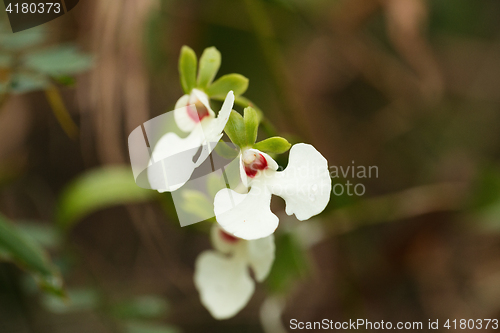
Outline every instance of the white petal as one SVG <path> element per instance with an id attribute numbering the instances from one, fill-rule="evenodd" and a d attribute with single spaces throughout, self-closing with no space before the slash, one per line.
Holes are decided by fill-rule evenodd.
<path id="1" fill-rule="evenodd" d="M 232 317 L 237 313 L 247 304 L 254 292 L 254 282 L 250 277 L 246 263 L 236 257 L 232 258 L 228 258 L 223 255 L 213 251 L 205 251 L 196 259 L 194 281 L 196 287 L 200 293 L 201 302 L 216 319 L 226 319 Z"/>
<path id="2" fill-rule="evenodd" d="M 262 282 L 266 278 L 270 271 L 275 258 L 275 251 L 274 234 L 260 239 L 247 241 L 247 257 L 249 264 L 254 271 L 255 277 L 258 282 Z"/>
<path id="3" fill-rule="evenodd" d="M 241 194 L 229 189 L 222 189 L 216 195 L 214 201 L 214 210 L 217 221 L 224 230 L 237 237 L 249 240 L 262 238 L 270 235 L 274 232 L 278 225 L 279 220 L 277 216 L 272 213 L 270 209 L 271 194 L 267 188 L 260 182 L 254 182 L 250 191 L 245 194 Z"/>
<path id="4" fill-rule="evenodd" d="M 190 104 L 190 95 L 186 94 L 187 95 L 184 95 L 177 101 L 175 105 L 175 109 L 178 109 L 186 106 Z"/>
<path id="5" fill-rule="evenodd" d="M 196 163 L 192 161 L 204 139 L 202 130 L 200 124 L 185 138 L 181 138 L 174 133 L 170 132 L 166 134 L 159 140 L 154 148 L 152 155 L 153 164 L 148 169 L 148 179 L 152 189 L 156 189 L 160 192 L 173 191 L 177 189 L 190 179 L 190 178 L 201 156 Z"/>
<path id="6" fill-rule="evenodd" d="M 205 133 L 207 139 L 218 135 L 223 132 L 225 126 L 228 120 L 232 109 L 234 104 L 234 95 L 231 90 L 227 95 L 222 106 L 222 107 L 217 116 L 217 118 L 212 118 L 208 124 L 204 125 Z"/>
<path id="7" fill-rule="evenodd" d="M 177 125 L 182 131 L 186 132 L 190 132 L 194 129 L 197 124 L 187 113 L 190 97 L 189 95 L 183 95 L 177 102 L 175 106 L 174 114 L 174 118 Z"/>
<path id="8" fill-rule="evenodd" d="M 218 251 L 222 253 L 227 254 L 236 252 L 237 248 L 241 246 L 248 241 L 240 239 L 235 243 L 228 242 L 222 238 L 221 234 L 222 230 L 217 224 L 213 224 L 211 228 L 211 232 L 210 236 L 213 247 Z"/>
<path id="9" fill-rule="evenodd" d="M 268 177 L 264 180 L 272 193 L 282 197 L 286 203 L 286 213 L 289 215 L 295 214 L 298 220 L 305 220 L 323 211 L 328 203 L 330 198 L 331 186 L 331 179 L 329 174 L 327 161 L 312 145 L 300 143 L 293 146 L 290 151 L 288 166 L 283 172 L 276 172 L 275 177 Z"/>

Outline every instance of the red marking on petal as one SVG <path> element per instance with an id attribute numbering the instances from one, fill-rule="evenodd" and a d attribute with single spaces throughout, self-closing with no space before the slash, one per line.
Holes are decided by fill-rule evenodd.
<path id="1" fill-rule="evenodd" d="M 256 157 L 254 161 L 252 163 L 244 165 L 245 173 L 246 173 L 248 177 L 253 178 L 256 176 L 257 172 L 265 169 L 269 166 L 268 165 L 267 161 L 263 155 L 259 153 Z"/>
<path id="2" fill-rule="evenodd" d="M 240 239 L 236 237 L 232 235 L 231 235 L 220 229 L 219 228 L 219 232 L 221 237 L 225 242 L 233 244 L 238 242 L 239 240 Z"/>
<path id="3" fill-rule="evenodd" d="M 187 111 L 188 115 L 195 123 L 199 123 L 202 119 L 208 116 L 209 116 L 209 112 L 207 108 L 200 102 L 197 102 L 193 105 L 191 105 L 187 106 Z"/>

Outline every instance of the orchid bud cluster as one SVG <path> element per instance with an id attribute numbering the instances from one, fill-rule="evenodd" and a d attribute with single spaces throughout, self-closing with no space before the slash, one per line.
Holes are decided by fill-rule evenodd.
<path id="1" fill-rule="evenodd" d="M 224 132 L 238 151 L 235 160 L 238 164 L 239 186 L 219 189 L 213 197 L 213 214 L 217 223 L 211 229 L 211 240 L 215 250 L 205 251 L 198 258 L 195 265 L 195 285 L 200 293 L 201 301 L 215 319 L 225 319 L 234 316 L 248 303 L 256 286 L 250 274 L 250 269 L 259 283 L 266 278 L 273 264 L 275 252 L 274 235 L 279 223 L 279 218 L 271 209 L 272 194 L 279 196 L 285 200 L 285 211 L 287 215 L 295 215 L 298 220 L 306 220 L 322 212 L 329 202 L 331 190 L 331 180 L 326 159 L 310 144 L 298 143 L 292 146 L 286 139 L 276 136 L 257 142 L 258 130 L 263 114 L 250 106 L 244 108 L 243 115 L 232 109 L 236 101 L 240 106 L 249 101 L 242 97 L 248 86 L 248 79 L 238 74 L 225 75 L 214 81 L 221 63 L 221 54 L 213 47 L 205 49 L 199 61 L 192 49 L 183 46 L 179 61 L 180 81 L 185 94 L 176 103 L 174 117 L 177 127 L 187 135 L 183 138 L 174 133 L 166 133 L 155 145 L 152 155 L 156 161 L 187 151 L 196 151 L 195 147 L 202 147 L 200 156 L 193 165 L 193 169 L 205 161 L 221 142 Z M 157 185 L 158 177 L 155 173 L 147 174 L 152 187 L 161 192 L 181 191 L 194 170 L 187 170 L 181 180 L 169 183 L 162 179 L 162 186 Z M 281 171 L 273 156 L 289 151 L 289 160 L 286 168 Z M 211 101 L 223 101 L 220 111 L 215 114 Z M 189 153 L 187 158 L 194 158 Z"/>

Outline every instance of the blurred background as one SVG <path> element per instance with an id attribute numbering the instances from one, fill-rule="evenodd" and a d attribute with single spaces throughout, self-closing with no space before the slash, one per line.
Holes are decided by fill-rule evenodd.
<path id="1" fill-rule="evenodd" d="M 114 332 L 149 333 L 188 332 L 283 332 L 292 318 L 302 321 L 365 319 L 376 321 L 413 321 L 500 318 L 500 2 L 496 0 L 140 0 L 99 1 L 83 0 L 71 12 L 43 26 L 12 35 L 3 12 L 0 45 L 0 256 L 7 261 L 0 263 L 0 332 Z M 205 47 L 214 46 L 223 54 L 219 75 L 236 72 L 251 80 L 246 96 L 260 107 L 280 134 L 293 142 L 310 142 L 327 158 L 330 166 L 378 166 L 378 178 L 334 177 L 334 183 L 364 183 L 366 194 L 333 196 L 326 212 L 302 224 L 283 216 L 276 237 L 276 260 L 270 276 L 257 290 L 247 307 L 231 320 L 215 321 L 201 304 L 193 282 L 194 261 L 199 253 L 210 248 L 207 222 L 180 228 L 169 195 L 137 188 L 128 165 L 127 136 L 136 126 L 171 109 L 182 94 L 176 67 L 181 46 L 190 45 L 199 56 Z M 309 223 L 312 236 L 305 240 L 300 228 Z M 283 201 L 274 197 L 274 211 L 283 211 Z M 287 156 L 277 162 L 286 165 Z"/>

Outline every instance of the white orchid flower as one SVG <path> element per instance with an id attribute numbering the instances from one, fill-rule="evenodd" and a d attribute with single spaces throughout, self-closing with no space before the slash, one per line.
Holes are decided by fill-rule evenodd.
<path id="1" fill-rule="evenodd" d="M 302 221 L 320 213 L 324 210 L 329 201 L 331 189 L 331 179 L 329 174 L 327 161 L 312 145 L 300 143 L 293 146 L 290 151 L 288 165 L 284 171 L 277 171 L 278 165 L 268 154 L 255 149 L 245 149 L 240 156 L 240 172 L 244 183 L 251 187 L 248 193 L 241 194 L 229 189 L 222 189 L 216 195 L 214 201 L 214 210 L 217 221 L 225 231 L 237 237 L 249 240 L 258 239 L 271 235 L 278 226 L 279 218 L 271 211 L 270 206 L 272 194 L 280 196 L 285 200 L 286 206 L 285 212 L 289 215 L 295 214 L 297 219 Z"/>
<path id="2" fill-rule="evenodd" d="M 234 95 L 231 90 L 227 95 L 221 109 L 216 117 L 210 106 L 208 96 L 200 90 L 194 88 L 190 94 L 182 96 L 175 105 L 174 118 L 177 125 L 183 132 L 190 133 L 183 139 L 173 132 L 168 132 L 159 139 L 152 152 L 152 160 L 156 162 L 154 166 L 148 170 L 148 177 L 151 187 L 161 192 L 174 191 L 183 186 L 190 178 L 194 170 L 205 161 L 223 135 L 224 128 L 229 118 L 234 102 Z M 194 161 L 195 156 L 201 147 L 201 155 Z"/>
<path id="3" fill-rule="evenodd" d="M 215 319 L 226 319 L 232 317 L 245 307 L 254 292 L 255 284 L 250 275 L 249 267 L 251 268 L 255 278 L 258 282 L 262 282 L 268 275 L 274 261 L 275 247 L 273 235 L 261 239 L 250 241 L 240 239 L 226 233 L 218 226 L 214 224 L 211 230 L 211 240 L 215 250 L 206 251 L 200 254 L 196 261 L 194 279 L 195 285 L 200 293 L 201 301 Z"/>

